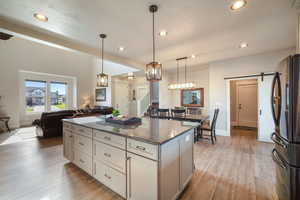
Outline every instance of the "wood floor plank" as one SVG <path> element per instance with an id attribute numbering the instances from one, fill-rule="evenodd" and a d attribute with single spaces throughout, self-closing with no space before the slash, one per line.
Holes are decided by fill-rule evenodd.
<path id="1" fill-rule="evenodd" d="M 186 200 L 277 200 L 275 189 L 275 166 L 271 157 L 272 144 L 257 142 L 255 132 L 248 130 L 232 130 L 232 137 L 223 137 L 219 136 L 217 142 L 214 146 L 208 141 L 201 141 L 195 144 L 194 153 L 196 171 L 190 183 L 179 199 Z M 0 146 L 0 200 L 121 200 L 122 198 L 118 195 L 63 158 L 62 138 L 52 138 L 54 139 L 33 140 L 9 144 Z"/>

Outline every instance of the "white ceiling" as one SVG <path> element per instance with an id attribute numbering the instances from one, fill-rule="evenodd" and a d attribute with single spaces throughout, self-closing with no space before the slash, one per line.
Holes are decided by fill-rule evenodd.
<path id="1" fill-rule="evenodd" d="M 146 63 L 152 60 L 151 39 L 151 16 L 148 10 L 148 6 L 153 3 L 157 3 L 160 7 L 157 16 L 157 33 L 162 29 L 168 30 L 168 36 L 164 38 L 157 36 L 157 59 L 166 67 L 173 67 L 175 58 L 196 54 L 197 58 L 190 61 L 192 65 L 248 55 L 296 46 L 297 11 L 292 8 L 289 0 L 248 0 L 247 7 L 235 13 L 229 9 L 231 0 L 156 0 L 152 1 L 138 0 L 84 0 L 9 0 L 0 0 L 0 16 L 16 21 L 29 26 L 36 31 L 46 31 L 85 45 L 94 48 L 99 48 L 100 42 L 98 33 L 106 33 L 108 37 L 105 43 L 105 50 L 114 55 L 127 58 L 142 63 Z M 42 13 L 49 17 L 49 22 L 40 22 L 32 17 L 35 12 Z M 239 49 L 238 45 L 243 42 L 249 43 L 249 49 Z M 124 52 L 117 51 L 120 45 L 126 47 Z"/>

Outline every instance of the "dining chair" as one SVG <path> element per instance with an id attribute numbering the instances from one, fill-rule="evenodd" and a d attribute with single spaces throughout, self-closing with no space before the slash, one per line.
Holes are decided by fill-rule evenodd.
<path id="1" fill-rule="evenodd" d="M 172 119 L 177 120 L 185 120 L 186 116 L 186 110 L 184 109 L 171 109 L 171 113 Z"/>
<path id="2" fill-rule="evenodd" d="M 188 107 L 187 110 L 187 114 L 197 115 L 201 115 L 202 114 L 201 109 L 192 107 Z"/>
<path id="3" fill-rule="evenodd" d="M 170 119 L 170 110 L 168 109 L 164 109 L 161 108 L 157 109 L 157 114 L 158 112 L 157 116 L 158 114 L 158 118 L 165 119 Z"/>
<path id="4" fill-rule="evenodd" d="M 214 144 L 217 140 L 215 130 L 217 120 L 219 112 L 219 109 L 215 109 L 214 112 L 214 114 L 212 122 L 210 127 L 208 126 L 204 126 L 200 127 L 200 132 L 197 137 L 197 139 L 198 141 L 200 137 L 204 139 L 211 139 L 212 144 Z M 203 135 L 203 131 L 205 131 L 209 132 L 209 135 Z M 210 138 L 203 138 L 203 136 L 207 136 Z"/>

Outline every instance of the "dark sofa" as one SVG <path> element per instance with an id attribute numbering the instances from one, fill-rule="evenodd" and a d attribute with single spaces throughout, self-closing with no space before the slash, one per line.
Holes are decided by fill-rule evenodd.
<path id="1" fill-rule="evenodd" d="M 82 117 L 91 116 L 104 115 L 111 114 L 114 108 L 110 107 L 106 107 L 100 106 L 102 107 L 96 107 L 92 109 L 70 110 L 59 111 L 53 112 L 46 112 L 42 113 L 41 118 L 37 120 L 36 120 L 32 123 L 37 127 L 37 131 L 36 132 L 38 137 L 46 138 L 62 136 L 62 119 L 76 117 Z"/>

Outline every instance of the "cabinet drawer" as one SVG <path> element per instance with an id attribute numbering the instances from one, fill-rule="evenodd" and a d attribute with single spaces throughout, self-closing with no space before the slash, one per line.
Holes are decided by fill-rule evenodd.
<path id="1" fill-rule="evenodd" d="M 68 138 L 68 137 L 72 138 L 72 132 L 70 130 L 66 129 L 64 129 L 63 132 L 63 136 L 64 138 Z"/>
<path id="2" fill-rule="evenodd" d="M 72 131 L 72 127 L 73 129 L 72 124 L 65 122 L 63 122 L 63 130 L 67 130 Z"/>
<path id="3" fill-rule="evenodd" d="M 115 169 L 120 171 L 121 172 L 125 173 L 126 157 L 125 151 L 97 141 L 94 141 L 94 159 L 101 161 L 106 164 Z"/>
<path id="4" fill-rule="evenodd" d="M 74 155 L 74 164 L 75 164 L 80 168 L 85 171 L 89 174 L 92 175 L 92 157 L 88 155 L 77 150 L 75 150 Z"/>
<path id="5" fill-rule="evenodd" d="M 158 160 L 158 146 L 138 141 L 131 139 L 127 139 L 127 150 L 131 152 L 154 160 Z"/>
<path id="6" fill-rule="evenodd" d="M 78 134 L 73 134 L 74 140 L 74 148 L 79 151 L 83 152 L 91 156 L 92 156 L 92 139 L 87 137 L 82 136 Z"/>
<path id="7" fill-rule="evenodd" d="M 125 174 L 121 173 L 118 171 L 113 169 L 106 165 L 101 162 L 95 161 L 94 164 L 94 178 L 95 178 L 108 187 L 117 193 L 124 198 L 126 198 L 126 178 Z"/>
<path id="8" fill-rule="evenodd" d="M 97 130 L 95 130 L 93 131 L 94 135 L 94 138 L 100 141 L 113 146 L 123 149 L 125 149 L 125 137 L 119 136 L 112 134 Z"/>
<path id="9" fill-rule="evenodd" d="M 92 138 L 92 129 L 90 128 L 82 127 L 84 126 L 73 125 L 73 130 L 74 132 L 83 136 Z"/>

